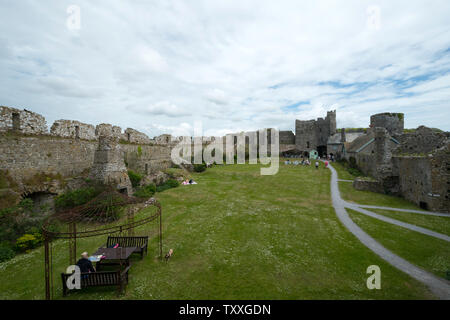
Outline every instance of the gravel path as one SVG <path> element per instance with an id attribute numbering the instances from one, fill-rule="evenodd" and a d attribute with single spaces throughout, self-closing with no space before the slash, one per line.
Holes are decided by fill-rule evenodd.
<path id="1" fill-rule="evenodd" d="M 339 219 L 349 231 L 353 234 L 367 247 L 383 259 L 398 269 L 406 273 L 415 279 L 427 285 L 431 292 L 440 299 L 450 300 L 450 282 L 444 279 L 439 278 L 428 272 L 414 265 L 385 248 L 378 242 L 370 236 L 351 220 L 345 208 L 349 203 L 343 200 L 340 195 L 338 184 L 338 177 L 337 173 L 333 167 L 329 165 L 332 174 L 331 181 L 331 190 L 333 206 Z M 350 208 L 355 210 L 359 205 L 356 204 L 352 204 Z M 390 219 L 399 222 L 397 220 Z"/>
<path id="2" fill-rule="evenodd" d="M 415 213 L 419 214 L 435 216 L 446 217 L 450 217 L 450 213 L 444 213 L 425 211 L 415 210 L 398 208 L 386 207 L 381 206 L 363 205 L 358 204 L 359 208 L 377 209 L 395 211 L 400 212 Z M 347 202 L 347 204 L 353 204 L 348 202 Z"/>
<path id="3" fill-rule="evenodd" d="M 345 207 L 359 212 L 363 214 L 377 219 L 386 222 L 414 231 L 430 236 L 449 242 L 450 242 L 450 237 L 446 235 L 424 228 L 411 224 L 396 220 L 376 213 L 366 210 L 362 208 L 358 205 L 346 202 L 345 203 Z"/>

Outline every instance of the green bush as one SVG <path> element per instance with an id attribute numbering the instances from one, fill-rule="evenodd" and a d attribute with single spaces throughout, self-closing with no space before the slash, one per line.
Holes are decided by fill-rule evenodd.
<path id="1" fill-rule="evenodd" d="M 36 234 L 26 234 L 21 237 L 17 239 L 16 244 L 17 249 L 20 251 L 26 251 L 37 247 L 42 241 L 42 239 L 40 235 Z"/>
<path id="2" fill-rule="evenodd" d="M 134 188 L 138 187 L 140 182 L 142 179 L 142 175 L 131 170 L 128 170 L 128 175 L 130 179 L 131 183 Z"/>
<path id="3" fill-rule="evenodd" d="M 359 170 L 355 168 L 347 168 L 347 171 L 354 176 L 359 177 L 359 176 L 363 176 L 363 173 Z"/>
<path id="4" fill-rule="evenodd" d="M 149 198 L 153 196 L 156 191 L 156 187 L 154 184 L 150 184 L 150 185 L 145 186 L 137 189 L 135 193 L 134 194 L 135 197 L 142 198 Z"/>
<path id="5" fill-rule="evenodd" d="M 176 180 L 172 179 L 170 179 L 165 182 L 165 183 L 161 185 L 156 187 L 156 191 L 158 192 L 162 192 L 169 189 L 178 187 L 180 183 Z"/>
<path id="6" fill-rule="evenodd" d="M 169 175 L 170 178 L 174 178 L 174 179 L 178 178 L 182 178 L 183 180 L 188 179 L 190 179 L 190 174 L 185 170 L 178 168 L 167 168 L 164 172 Z"/>
<path id="7" fill-rule="evenodd" d="M 4 244 L 1 244 L 0 247 L 0 263 L 11 259 L 15 256 L 15 254 L 14 250 L 10 247 Z"/>
<path id="8" fill-rule="evenodd" d="M 206 168 L 206 164 L 202 163 L 203 164 L 194 164 L 194 171 L 197 172 L 203 172 L 205 171 L 207 167 Z"/>
<path id="9" fill-rule="evenodd" d="M 88 202 L 100 194 L 101 190 L 93 187 L 87 187 L 89 188 L 84 188 L 66 192 L 60 195 L 55 198 L 55 206 L 57 210 L 71 208 L 84 204 Z"/>

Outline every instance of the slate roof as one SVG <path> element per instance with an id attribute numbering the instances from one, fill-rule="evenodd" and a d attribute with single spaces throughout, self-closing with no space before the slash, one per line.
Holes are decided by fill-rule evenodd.
<path id="1" fill-rule="evenodd" d="M 374 139 L 374 135 L 373 132 L 370 132 L 370 133 L 362 135 L 358 137 L 346 147 L 346 151 L 349 152 L 355 152 L 363 146 L 368 143 L 373 139 Z"/>

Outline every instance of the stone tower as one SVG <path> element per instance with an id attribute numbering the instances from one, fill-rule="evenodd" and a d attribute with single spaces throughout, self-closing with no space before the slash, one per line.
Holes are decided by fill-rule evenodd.
<path id="1" fill-rule="evenodd" d="M 98 147 L 94 155 L 94 163 L 89 176 L 92 180 L 106 186 L 112 186 L 122 193 L 129 195 L 132 193 L 132 186 L 125 166 L 121 148 L 119 143 L 117 137 L 105 135 L 101 135 L 99 139 Z"/>
<path id="2" fill-rule="evenodd" d="M 317 150 L 320 156 L 321 155 L 327 154 L 327 144 L 328 138 L 336 133 L 336 109 L 328 112 L 326 118 L 319 118 L 316 120 L 309 120 L 305 121 L 301 120 L 296 120 L 296 124 L 295 145 L 298 150 L 305 151 Z"/>
<path id="3" fill-rule="evenodd" d="M 328 110 L 326 119 L 328 123 L 329 131 L 328 133 L 330 137 L 336 133 L 336 110 L 332 110 L 334 111 L 329 111 Z"/>
<path id="4" fill-rule="evenodd" d="M 371 116 L 370 120 L 371 120 L 371 128 L 380 127 L 385 128 L 391 136 L 396 135 L 403 134 L 404 126 L 404 113 L 382 113 L 376 114 Z"/>

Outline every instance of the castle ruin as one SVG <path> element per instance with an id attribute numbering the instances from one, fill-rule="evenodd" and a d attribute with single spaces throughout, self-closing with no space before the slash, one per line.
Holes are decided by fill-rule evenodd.
<path id="1" fill-rule="evenodd" d="M 78 189 L 86 179 L 112 186 L 122 192 L 129 194 L 133 191 L 126 170 L 132 170 L 145 176 L 144 181 L 150 181 L 152 176 L 157 176 L 165 169 L 173 165 L 171 158 L 171 149 L 181 139 L 164 134 L 152 139 L 143 133 L 129 127 L 123 131 L 120 127 L 103 123 L 96 126 L 71 120 L 56 120 L 49 131 L 44 117 L 31 111 L 0 106 L 0 171 L 4 185 L 0 191 L 0 199 L 7 196 L 17 202 L 22 197 L 33 195 L 58 194 L 67 189 Z M 295 134 L 291 131 L 279 131 L 280 154 L 292 152 L 303 157 L 315 154 L 322 156 L 331 154 L 336 159 L 345 159 L 372 179 L 354 179 L 355 189 L 387 193 L 403 197 L 425 209 L 444 212 L 450 212 L 450 133 L 428 128 L 422 126 L 410 132 L 404 132 L 404 115 L 400 113 L 384 113 L 372 115 L 369 128 L 361 130 L 336 129 L 336 110 L 328 111 L 326 117 L 307 121 L 295 120 Z M 239 136 L 244 135 L 248 144 L 248 135 L 244 133 L 228 134 L 236 145 Z M 213 142 L 215 137 L 201 137 L 204 145 Z M 271 129 L 267 133 L 267 142 L 271 144 Z M 221 137 L 224 144 L 227 137 Z"/>

